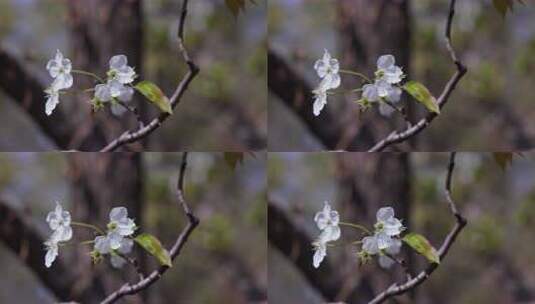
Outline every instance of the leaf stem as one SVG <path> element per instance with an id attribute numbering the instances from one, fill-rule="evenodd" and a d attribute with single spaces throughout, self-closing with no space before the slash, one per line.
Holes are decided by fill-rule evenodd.
<path id="1" fill-rule="evenodd" d="M 347 74 L 359 77 L 365 80 L 369 83 L 373 82 L 367 77 L 363 74 L 349 70 L 346 70 L 340 69 L 339 72 L 345 74 Z"/>
<path id="2" fill-rule="evenodd" d="M 93 73 L 80 70 L 73 70 L 70 72 L 77 74 L 88 76 L 92 77 L 99 81 L 101 83 L 105 83 L 105 82 L 102 78 L 97 75 Z"/>
<path id="3" fill-rule="evenodd" d="M 99 234 L 104 235 L 106 235 L 105 234 L 102 229 L 94 225 L 84 223 L 80 222 L 71 221 L 71 225 L 76 226 L 93 229 L 94 230 L 98 232 Z"/>
<path id="4" fill-rule="evenodd" d="M 351 223 L 343 222 L 339 222 L 339 225 L 351 227 L 365 232 L 370 235 L 372 234 L 370 230 L 365 227 L 361 225 Z"/>

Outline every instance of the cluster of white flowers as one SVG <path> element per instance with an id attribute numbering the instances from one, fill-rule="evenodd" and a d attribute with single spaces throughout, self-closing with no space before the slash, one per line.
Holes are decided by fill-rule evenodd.
<path id="1" fill-rule="evenodd" d="M 329 203 L 325 201 L 323 210 L 319 212 L 315 215 L 314 220 L 321 232 L 317 240 L 313 244 L 315 252 L 313 258 L 313 267 L 318 268 L 320 264 L 326 256 L 326 250 L 328 242 L 339 240 L 341 233 L 339 226 L 339 215 L 337 211 L 331 209 L 331 207 Z"/>
<path id="2" fill-rule="evenodd" d="M 128 61 L 126 55 L 117 55 L 110 58 L 106 82 L 97 84 L 93 90 L 95 91 L 93 102 L 95 109 L 103 107 L 105 103 L 110 103 L 112 113 L 116 115 L 121 115 L 127 110 L 122 106 L 118 102 L 130 102 L 135 92 L 132 84 L 137 76 L 133 67 L 128 66 Z M 55 57 L 49 61 L 46 67 L 49 73 L 54 79 L 50 87 L 45 90 L 47 98 L 45 109 L 46 115 L 51 115 L 56 107 L 59 103 L 59 97 L 62 90 L 66 90 L 72 87 L 73 83 L 73 76 L 70 74 L 76 72 L 93 76 L 99 80 L 98 76 L 86 72 L 73 70 L 71 61 L 63 56 L 61 52 L 57 50 Z"/>
<path id="3" fill-rule="evenodd" d="M 48 62 L 46 68 L 53 79 L 54 79 L 50 87 L 45 90 L 47 97 L 45 108 L 45 112 L 47 115 L 51 115 L 53 111 L 59 103 L 59 95 L 61 90 L 65 90 L 71 88 L 73 84 L 73 77 L 71 74 L 72 68 L 72 64 L 70 60 L 64 57 L 62 53 L 58 49 L 55 56 L 55 57 Z"/>
<path id="4" fill-rule="evenodd" d="M 327 103 L 327 94 L 328 90 L 336 88 L 340 86 L 341 80 L 339 73 L 339 63 L 337 59 L 331 57 L 330 53 L 325 49 L 323 57 L 315 62 L 314 68 L 321 79 L 322 79 L 318 87 L 313 91 L 314 97 L 313 112 L 315 116 L 318 116 L 324 107 Z"/>
<path id="5" fill-rule="evenodd" d="M 123 207 L 117 207 L 112 209 L 109 216 L 110 220 L 107 226 L 107 230 L 105 235 L 99 235 L 91 242 L 94 243 L 94 250 L 92 253 L 93 258 L 97 261 L 104 255 L 111 255 L 110 262 L 114 267 L 119 268 L 123 266 L 126 262 L 122 255 L 129 254 L 132 250 L 134 243 L 132 236 L 137 228 L 133 219 L 128 218 L 127 209 Z M 59 253 L 59 245 L 71 240 L 73 233 L 71 225 L 79 224 L 88 227 L 95 227 L 90 225 L 72 222 L 70 213 L 62 208 L 58 201 L 54 210 L 47 215 L 46 220 L 53 232 L 49 239 L 44 242 L 46 248 L 45 261 L 45 266 L 50 267 L 57 257 Z"/>
<path id="6" fill-rule="evenodd" d="M 71 226 L 71 216 L 68 211 L 64 211 L 61 205 L 56 201 L 56 206 L 54 211 L 49 212 L 46 218 L 47 223 L 53 232 L 49 239 L 44 243 L 47 251 L 45 257 L 45 266 L 49 269 L 59 253 L 59 243 L 67 242 L 71 239 L 73 234 Z"/>
<path id="7" fill-rule="evenodd" d="M 102 105 L 102 103 L 111 102 L 111 110 L 116 115 L 122 115 L 126 110 L 122 106 L 117 103 L 117 101 L 126 102 L 130 102 L 134 93 L 134 89 L 130 86 L 137 76 L 134 69 L 128 65 L 127 57 L 123 55 L 118 55 L 110 58 L 109 65 L 110 69 L 107 73 L 107 83 L 103 84 L 98 84 L 95 88 L 95 96 L 94 103 L 98 106 Z"/>
<path id="8" fill-rule="evenodd" d="M 377 70 L 375 73 L 375 82 L 372 84 L 367 84 L 362 87 L 362 96 L 363 100 L 360 102 L 365 105 L 379 102 L 379 110 L 382 115 L 386 116 L 390 116 L 394 110 L 391 106 L 386 103 L 380 101 L 387 101 L 393 104 L 397 104 L 400 100 L 402 94 L 402 90 L 399 86 L 399 84 L 405 76 L 401 68 L 395 64 L 395 58 L 391 55 L 382 55 L 377 61 Z"/>
<path id="9" fill-rule="evenodd" d="M 397 104 L 401 100 L 402 91 L 400 84 L 405 76 L 401 68 L 395 64 L 395 58 L 391 55 L 383 55 L 378 58 L 377 63 L 377 68 L 373 82 L 364 76 L 358 73 L 350 73 L 356 74 L 364 78 L 368 81 L 363 87 L 353 91 L 362 91 L 362 99 L 358 102 L 365 108 L 374 103 L 378 103 L 380 113 L 385 116 L 390 116 L 394 110 L 391 105 Z M 338 88 L 341 82 L 340 75 L 340 69 L 338 60 L 332 57 L 326 49 L 323 57 L 315 62 L 314 67 L 318 75 L 322 80 L 317 88 L 313 90 L 314 97 L 313 114 L 318 116 L 327 103 L 327 98 L 328 90 Z"/>
<path id="10" fill-rule="evenodd" d="M 358 254 L 364 261 L 375 255 L 379 255 L 379 264 L 385 268 L 389 268 L 395 261 L 389 257 L 399 253 L 402 245 L 400 235 L 405 229 L 399 219 L 395 218 L 394 213 L 394 209 L 390 207 L 384 207 L 379 209 L 376 215 L 377 221 L 374 226 L 374 231 L 368 233 L 371 234 L 362 239 L 362 251 Z M 328 202 L 325 202 L 323 210 L 319 212 L 315 215 L 314 220 L 321 232 L 319 236 L 313 243 L 314 250 L 313 261 L 313 266 L 317 269 L 327 254 L 327 247 L 329 242 L 338 240 L 341 235 L 339 224 L 349 225 L 340 221 L 338 212 L 332 209 Z"/>
<path id="11" fill-rule="evenodd" d="M 384 207 L 379 209 L 376 215 L 377 222 L 374 226 L 374 235 L 364 237 L 362 241 L 362 252 L 361 256 L 365 257 L 379 254 L 379 263 L 383 268 L 388 268 L 395 262 L 388 255 L 392 256 L 399 253 L 402 245 L 402 243 L 399 237 L 404 228 L 400 220 L 394 217 L 394 209 L 390 207 Z"/>
<path id="12" fill-rule="evenodd" d="M 131 252 L 134 243 L 130 236 L 132 236 L 136 229 L 136 225 L 132 219 L 128 217 L 127 209 L 123 207 L 117 207 L 112 209 L 109 215 L 110 221 L 107 226 L 107 234 L 103 236 L 98 236 L 95 238 L 93 258 L 99 259 L 101 255 L 111 254 L 111 262 L 114 267 L 119 268 L 123 266 L 126 262 L 118 253 L 123 254 L 127 254 Z"/>

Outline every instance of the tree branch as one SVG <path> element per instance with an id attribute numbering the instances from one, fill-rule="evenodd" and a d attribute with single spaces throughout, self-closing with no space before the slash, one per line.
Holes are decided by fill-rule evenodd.
<path id="1" fill-rule="evenodd" d="M 199 223 L 198 218 L 194 216 L 184 198 L 183 191 L 184 178 L 187 165 L 187 151 L 183 155 L 180 171 L 177 184 L 177 197 L 179 205 L 184 212 L 188 220 L 188 224 L 182 231 L 175 242 L 173 246 L 169 251 L 172 262 L 179 255 L 183 247 L 186 243 L 190 235 Z M 153 284 L 158 281 L 169 268 L 168 266 L 161 266 L 156 270 L 154 271 L 145 278 L 133 284 L 127 283 L 111 294 L 106 299 L 101 302 L 101 304 L 105 304 L 114 303 L 118 300 L 127 295 L 131 295 L 139 293 L 141 291 L 146 289 Z"/>
<path id="2" fill-rule="evenodd" d="M 44 88 L 40 81 L 36 78 L 12 55 L 2 48 L 0 48 L 0 65 L 3 69 L 0 73 L 0 86 L 5 92 L 9 96 L 23 109 L 27 112 L 40 127 L 46 135 L 54 141 L 56 145 L 62 148 L 66 148 L 71 138 L 70 134 L 72 130 L 66 122 L 68 122 L 66 115 L 57 108 L 54 114 L 54 119 L 50 119 L 45 113 L 45 97 Z"/>
<path id="3" fill-rule="evenodd" d="M 345 141 L 344 137 L 345 133 L 340 123 L 327 106 L 323 109 L 319 117 L 314 116 L 312 110 L 313 106 L 312 99 L 313 101 L 312 87 L 295 71 L 286 63 L 284 59 L 269 47 L 268 52 L 268 84 L 269 90 L 275 94 L 278 98 L 301 119 L 308 128 L 312 134 L 316 136 L 323 145 L 329 149 L 336 149 L 340 142 Z M 346 149 L 351 150 L 359 150 L 359 144 L 356 140 L 351 139 Z M 369 129 L 364 125 L 359 132 L 369 137 Z"/>
<path id="4" fill-rule="evenodd" d="M 188 66 L 189 70 L 188 72 L 181 81 L 170 99 L 171 107 L 173 110 L 178 105 L 192 80 L 196 77 L 199 72 L 199 68 L 191 59 L 184 45 L 184 27 L 188 9 L 189 0 L 183 0 L 181 14 L 178 29 L 178 42 L 179 52 Z M 100 152 L 107 152 L 115 150 L 126 144 L 138 141 L 146 137 L 160 127 L 172 114 L 166 113 L 162 113 L 145 126 L 140 126 L 134 130 L 129 130 L 125 132 L 117 138 L 109 143 L 106 147 L 102 148 Z"/>
<path id="5" fill-rule="evenodd" d="M 20 257 L 23 262 L 31 269 L 45 286 L 54 293 L 57 298 L 62 300 L 75 299 L 84 302 L 93 302 L 104 294 L 104 287 L 100 285 L 94 286 L 91 290 L 87 289 L 79 291 L 76 290 L 77 275 L 71 271 L 72 268 L 67 267 L 62 259 L 56 260 L 53 266 L 53 272 L 44 265 L 44 240 L 37 230 L 27 217 L 10 207 L 8 203 L 0 201 L 0 238 L 10 250 Z"/>
<path id="6" fill-rule="evenodd" d="M 444 107 L 448 101 L 451 94 L 456 88 L 457 84 L 466 73 L 467 69 L 459 60 L 451 42 L 451 31 L 452 23 L 455 12 L 455 8 L 456 0 L 451 0 L 449 8 L 449 13 L 446 25 L 445 33 L 446 47 L 454 64 L 456 65 L 457 69 L 456 73 L 450 78 L 443 91 L 437 100 L 437 103 L 440 109 Z M 405 141 L 416 135 L 428 127 L 433 120 L 439 115 L 435 113 L 431 112 L 416 124 L 401 131 L 394 131 L 387 136 L 387 137 L 380 141 L 367 151 L 369 152 L 374 152 L 381 151 L 392 145 Z"/>
<path id="7" fill-rule="evenodd" d="M 360 280 L 358 286 L 351 291 L 344 299 L 339 299 L 346 284 L 346 280 L 334 266 L 327 259 L 323 261 L 321 267 L 317 269 L 313 268 L 312 261 L 312 241 L 305 231 L 296 225 L 275 202 L 269 201 L 268 206 L 269 221 L 268 230 L 268 238 L 270 243 L 295 264 L 302 273 L 310 285 L 316 288 L 328 301 L 342 300 L 353 303 L 362 303 L 362 295 L 373 294 L 373 290 L 367 280 Z"/>
<path id="8" fill-rule="evenodd" d="M 466 219 L 460 214 L 454 202 L 451 197 L 451 183 L 455 162 L 455 152 L 451 152 L 446 179 L 444 192 L 449 205 L 450 209 L 456 220 L 456 223 L 443 242 L 438 252 L 441 262 L 445 258 L 450 248 L 455 241 L 458 235 L 467 223 Z M 434 263 L 432 263 L 424 270 L 412 279 L 409 280 L 402 284 L 394 283 L 387 289 L 378 295 L 367 304 L 377 304 L 382 303 L 388 299 L 407 292 L 417 287 L 430 277 L 431 274 L 436 270 L 439 265 Z"/>

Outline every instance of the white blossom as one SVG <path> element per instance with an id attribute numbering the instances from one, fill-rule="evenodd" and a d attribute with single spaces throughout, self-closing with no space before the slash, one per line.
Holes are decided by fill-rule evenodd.
<path id="1" fill-rule="evenodd" d="M 394 209 L 390 207 L 383 207 L 378 210 L 376 215 L 377 221 L 375 225 L 375 230 L 373 236 L 367 236 L 362 239 L 362 249 L 366 254 L 371 255 L 379 254 L 379 263 L 382 267 L 387 268 L 391 266 L 391 264 L 396 262 L 384 254 L 394 255 L 399 254 L 402 243 L 398 237 L 404 228 L 400 220 L 394 217 Z"/>
<path id="2" fill-rule="evenodd" d="M 383 233 L 390 237 L 394 236 L 398 236 L 404 229 L 403 225 L 399 219 L 395 218 L 394 213 L 394 209 L 391 207 L 383 207 L 378 210 L 376 214 L 377 223 L 375 224 L 375 228 L 378 233 Z"/>
<path id="3" fill-rule="evenodd" d="M 379 253 L 379 249 L 377 240 L 375 236 L 367 236 L 362 239 L 362 248 L 367 254 L 372 255 Z"/>
<path id="4" fill-rule="evenodd" d="M 134 89 L 131 87 L 123 84 L 117 80 L 113 79 L 104 84 L 98 84 L 95 88 L 95 98 L 103 102 L 111 102 L 111 110 L 114 115 L 119 116 L 123 114 L 126 110 L 123 106 L 118 103 L 117 100 L 125 103 L 130 102 L 134 94 Z"/>
<path id="5" fill-rule="evenodd" d="M 134 244 L 134 240 L 125 237 L 121 243 L 121 246 L 116 251 L 124 255 L 129 254 L 132 250 Z M 118 268 L 122 268 L 126 262 L 126 260 L 117 254 L 112 254 L 110 258 L 110 261 L 113 267 Z"/>
<path id="6" fill-rule="evenodd" d="M 72 65 L 70 60 L 64 57 L 62 53 L 58 49 L 55 56 L 55 57 L 48 62 L 46 67 L 49 72 L 50 76 L 54 79 L 52 87 L 56 91 L 72 87 L 73 83 L 73 78 L 71 74 L 72 69 Z"/>
<path id="7" fill-rule="evenodd" d="M 326 244 L 327 243 L 318 241 L 318 242 L 313 243 L 314 249 L 313 262 L 313 266 L 317 269 L 325 257 L 326 255 Z"/>
<path id="8" fill-rule="evenodd" d="M 59 103 L 59 91 L 56 90 L 52 88 L 50 88 L 45 91 L 47 100 L 45 106 L 45 111 L 46 115 L 50 116 Z"/>
<path id="9" fill-rule="evenodd" d="M 395 65 L 395 57 L 392 55 L 383 55 L 378 58 L 377 63 L 377 70 L 376 74 L 378 77 L 378 79 L 382 79 L 391 84 L 396 84 L 400 82 L 403 78 L 403 72 L 400 67 Z"/>
<path id="10" fill-rule="evenodd" d="M 64 210 L 63 209 L 59 202 L 56 202 L 56 206 L 54 211 L 49 212 L 46 218 L 46 220 L 53 232 L 51 239 L 57 242 L 62 242 L 70 240 L 72 237 L 72 229 L 70 225 L 71 223 L 71 216 L 69 212 Z"/>
<path id="11" fill-rule="evenodd" d="M 111 210 L 109 215 L 110 221 L 108 225 L 109 231 L 113 233 L 117 233 L 122 236 L 129 236 L 133 234 L 136 228 L 135 222 L 130 218 L 128 218 L 128 210 L 124 207 L 116 207 Z"/>
<path id="12" fill-rule="evenodd" d="M 380 100 L 380 98 L 378 88 L 375 84 L 367 84 L 362 87 L 363 92 L 362 93 L 362 97 L 366 100 L 370 102 L 376 102 Z"/>
<path id="13" fill-rule="evenodd" d="M 52 264 L 55 260 L 59 253 L 58 252 L 58 242 L 52 239 L 47 241 L 44 244 L 47 251 L 45 257 L 45 267 L 50 268 Z"/>
<path id="14" fill-rule="evenodd" d="M 108 74 L 112 80 L 116 80 L 123 84 L 129 84 L 133 82 L 136 78 L 136 74 L 134 68 L 128 66 L 128 58 L 124 55 L 116 55 L 110 59 L 109 63 L 110 69 Z"/>
<path id="15" fill-rule="evenodd" d="M 323 79 L 323 87 L 325 90 L 332 89 L 339 87 L 341 80 L 339 74 L 339 63 L 337 59 L 331 57 L 330 53 L 325 49 L 323 57 L 315 62 L 314 67 L 319 77 Z"/>
<path id="16" fill-rule="evenodd" d="M 322 232 L 320 235 L 320 239 L 323 242 L 335 241 L 340 238 L 341 232 L 339 226 L 339 215 L 337 211 L 331 209 L 330 204 L 326 201 L 325 201 L 323 210 L 315 214 L 314 221 L 316 222 L 317 226 Z"/>
<path id="17" fill-rule="evenodd" d="M 385 252 L 391 256 L 393 256 L 399 254 L 402 244 L 401 240 L 397 239 L 393 239 L 393 240 L 390 246 L 385 249 Z M 390 268 L 395 262 L 395 261 L 386 255 L 382 254 L 381 256 L 380 254 L 378 261 L 380 266 L 384 268 Z"/>
<path id="18" fill-rule="evenodd" d="M 313 91 L 314 97 L 313 109 L 313 113 L 315 116 L 319 116 L 322 110 L 325 106 L 327 103 L 327 91 L 318 89 Z"/>

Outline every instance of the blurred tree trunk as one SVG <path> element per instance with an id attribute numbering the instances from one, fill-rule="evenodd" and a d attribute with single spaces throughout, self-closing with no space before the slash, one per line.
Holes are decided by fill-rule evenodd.
<path id="1" fill-rule="evenodd" d="M 122 54 L 128 57 L 129 65 L 133 66 L 138 74 L 142 74 L 143 38 L 142 25 L 143 27 L 142 6 L 140 0 L 73 0 L 67 2 L 69 6 L 69 20 L 71 28 L 71 42 L 73 50 L 73 64 L 79 69 L 93 72 L 103 76 L 109 68 L 109 61 L 112 56 Z M 87 105 L 88 97 L 86 96 L 73 102 L 71 106 L 77 108 L 70 112 L 80 122 L 70 146 L 74 148 L 80 146 L 82 150 L 89 150 L 104 146 L 106 142 L 119 135 L 136 121 L 133 116 L 126 113 L 119 119 L 113 116 L 107 109 L 93 115 L 89 113 L 92 109 Z M 77 75 L 77 84 L 81 87 L 85 88 L 94 86 L 95 82 L 92 78 Z M 140 108 L 141 103 L 134 97 L 133 104 L 139 108 L 143 117 L 145 108 Z M 98 128 L 102 132 L 94 132 Z"/>
<path id="2" fill-rule="evenodd" d="M 339 190 L 338 202 L 342 205 L 341 213 L 346 215 L 348 220 L 372 226 L 376 219 L 376 212 L 380 207 L 390 206 L 394 208 L 398 218 L 402 218 L 405 226 L 410 223 L 411 177 L 410 155 L 406 153 L 393 153 L 385 152 L 381 153 L 341 153 L 337 160 L 337 167 Z M 365 267 L 359 272 L 361 276 L 354 285 L 358 287 L 362 285 L 372 285 L 375 293 L 388 287 L 392 282 L 403 279 L 403 272 L 397 267 L 398 271 L 391 276 L 379 276 L 370 267 Z M 362 288 L 358 300 L 352 303 L 365 303 L 372 298 L 374 294 L 362 294 Z M 410 256 L 403 256 L 410 266 Z M 354 255 L 348 257 L 348 259 L 355 259 Z M 372 271 L 368 274 L 369 268 Z"/>
<path id="3" fill-rule="evenodd" d="M 339 0 L 337 10 L 337 23 L 340 48 L 340 55 L 341 65 L 373 76 L 376 66 L 376 61 L 379 56 L 390 53 L 396 57 L 396 63 L 404 68 L 404 73 L 409 73 L 410 43 L 410 29 L 409 0 Z M 385 120 L 376 115 L 365 114 L 360 116 L 360 122 L 353 118 L 349 120 L 354 127 L 345 136 L 347 143 L 337 145 L 341 147 L 350 145 L 352 140 L 357 142 L 361 149 L 370 147 L 380 136 L 384 136 L 390 132 L 395 125 L 392 118 Z M 343 78 L 346 85 L 356 86 L 360 84 L 357 79 Z M 347 103 L 347 107 L 355 107 L 354 103 Z M 345 111 L 349 115 L 353 115 L 355 111 Z"/>
<path id="4" fill-rule="evenodd" d="M 339 0 L 337 10 L 337 24 L 339 35 L 341 65 L 372 75 L 376 68 L 376 61 L 379 56 L 386 54 L 395 55 L 397 64 L 404 67 L 405 74 L 409 72 L 410 43 L 410 29 L 409 0 Z M 406 220 L 405 224 L 409 223 L 410 195 L 410 169 L 409 156 L 405 154 L 381 153 L 377 154 L 357 153 L 345 153 L 339 156 L 338 166 L 340 190 L 340 202 L 346 207 L 345 214 L 354 214 L 352 219 L 358 222 L 373 223 L 375 219 L 375 212 L 380 208 L 388 205 L 394 207 L 397 216 Z M 375 115 L 364 114 L 351 135 L 347 136 L 366 148 L 397 126 L 392 119 L 384 120 Z M 376 292 L 389 286 L 393 279 L 389 277 L 370 276 L 364 271 L 359 283 L 373 286 Z M 373 294 L 365 295 L 361 294 L 357 303 L 363 303 L 372 298 Z M 359 85 L 356 81 L 352 82 L 345 77 L 348 85 Z M 397 273 L 393 278 L 403 278 Z M 352 108 L 354 103 L 348 103 Z M 357 130 L 367 130 L 359 133 Z"/>
<path id="5" fill-rule="evenodd" d="M 72 200 L 75 205 L 73 209 L 74 217 L 81 221 L 98 224 L 101 228 L 105 226 L 109 220 L 109 212 L 113 207 L 122 206 L 127 207 L 130 217 L 134 218 L 138 225 L 142 224 L 142 211 L 143 189 L 142 154 L 136 153 L 118 152 L 114 153 L 74 153 L 69 156 L 69 175 L 72 185 Z M 120 280 L 128 279 L 129 272 L 121 272 L 121 277 L 114 276 L 108 261 L 96 268 L 92 267 L 90 258 L 87 254 L 87 248 L 80 248 L 78 252 L 77 272 L 86 274 L 79 279 L 80 289 L 90 288 L 97 283 L 104 286 L 107 293 L 116 288 L 120 287 Z M 144 262 L 139 254 L 138 259 L 143 267 Z M 87 238 L 92 238 L 90 233 Z"/>
<path id="6" fill-rule="evenodd" d="M 103 75 L 109 67 L 109 59 L 114 55 L 123 54 L 128 57 L 130 66 L 135 66 L 137 74 L 141 73 L 142 53 L 142 6 L 140 0 L 68 0 L 74 66 L 80 69 L 94 72 Z M 70 176 L 72 184 L 72 197 L 75 204 L 74 216 L 83 221 L 105 225 L 111 208 L 117 206 L 126 206 L 129 211 L 129 216 L 135 218 L 137 225 L 142 224 L 141 210 L 143 197 L 142 182 L 142 155 L 127 153 L 75 153 L 70 155 Z M 121 133 L 135 122 L 131 119 L 127 121 L 128 113 L 119 120 L 109 113 L 99 112 L 91 119 L 86 97 L 71 104 L 78 109 L 71 112 L 80 123 L 70 147 L 90 148 L 104 146 L 111 138 Z M 77 260 L 80 273 L 85 274 L 79 282 L 81 289 L 91 288 L 95 280 L 103 282 L 107 293 L 120 286 L 117 277 L 111 275 L 109 263 L 93 268 L 85 250 L 80 250 Z M 93 79 L 78 76 L 79 83 L 86 87 L 94 86 Z M 102 132 L 95 132 L 98 128 Z"/>

